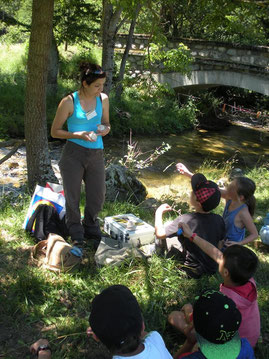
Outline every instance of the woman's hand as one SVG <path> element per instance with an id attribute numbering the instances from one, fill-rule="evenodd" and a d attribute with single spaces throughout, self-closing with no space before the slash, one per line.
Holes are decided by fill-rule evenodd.
<path id="1" fill-rule="evenodd" d="M 74 132 L 75 138 L 81 139 L 85 141 L 94 142 L 97 140 L 97 136 L 95 132 L 93 131 L 82 131 L 78 132 Z"/>
<path id="2" fill-rule="evenodd" d="M 110 125 L 104 125 L 105 127 L 106 128 L 102 131 L 101 132 L 98 128 L 97 132 L 97 135 L 99 135 L 103 137 L 107 135 L 110 131 Z"/>

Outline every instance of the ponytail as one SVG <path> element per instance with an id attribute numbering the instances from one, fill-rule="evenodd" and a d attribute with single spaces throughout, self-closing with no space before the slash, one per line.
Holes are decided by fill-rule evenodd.
<path id="1" fill-rule="evenodd" d="M 248 209 L 249 211 L 251 216 L 253 217 L 254 215 L 255 210 L 256 206 L 256 199 L 254 195 L 253 195 L 246 200 L 245 201 L 246 205 L 247 203 Z"/>
<path id="2" fill-rule="evenodd" d="M 80 74 L 81 86 L 84 80 L 89 86 L 90 84 L 98 79 L 107 77 L 106 76 L 106 72 L 102 70 L 102 69 L 99 65 L 87 62 L 83 62 L 80 64 L 79 71 L 80 69 Z"/>
<path id="3" fill-rule="evenodd" d="M 237 192 L 240 197 L 241 194 L 244 198 L 244 201 L 248 207 L 249 212 L 252 217 L 254 216 L 255 209 L 256 205 L 256 199 L 254 195 L 256 188 L 255 182 L 250 179 L 246 177 L 238 177 L 236 178 L 237 186 Z"/>

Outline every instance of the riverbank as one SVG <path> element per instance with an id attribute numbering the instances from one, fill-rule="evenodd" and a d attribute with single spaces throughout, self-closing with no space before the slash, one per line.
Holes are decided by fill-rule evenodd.
<path id="1" fill-rule="evenodd" d="M 22 147 L 1 166 L 2 194 L 6 194 L 8 186 L 13 189 L 8 196 L 3 195 L 0 205 L 0 264 L 1 280 L 0 307 L 0 356 L 6 359 L 29 358 L 28 346 L 39 337 L 47 337 L 51 342 L 55 359 L 66 358 L 74 359 L 86 356 L 91 359 L 96 359 L 98 353 L 102 352 L 102 359 L 109 359 L 103 348 L 87 338 L 85 332 L 87 327 L 91 301 L 96 294 L 106 286 L 120 283 L 128 286 L 136 296 L 142 308 L 147 330 L 157 330 L 162 334 L 169 349 L 172 353 L 185 339 L 170 328 L 166 319 L 169 312 L 179 308 L 188 301 L 192 302 L 197 293 L 203 288 L 208 287 L 218 289 L 221 279 L 218 274 L 198 280 L 186 279 L 174 260 L 154 255 L 149 261 L 130 258 L 118 267 L 97 267 L 94 262 L 94 250 L 88 251 L 79 270 L 69 274 L 55 274 L 34 266 L 29 253 L 35 241 L 23 231 L 22 225 L 31 199 L 24 186 L 26 179 L 26 150 Z M 150 196 L 158 200 L 148 207 L 128 203 L 106 202 L 100 215 L 101 221 L 107 216 L 126 213 L 132 213 L 153 225 L 156 205 L 162 202 L 167 202 L 184 213 L 190 210 L 188 202 L 190 182 L 175 172 L 174 162 L 184 162 L 193 171 L 200 171 L 213 180 L 227 178 L 232 167 L 242 165 L 246 175 L 253 179 L 257 185 L 257 207 L 254 219 L 258 230 L 262 227 L 262 219 L 269 210 L 269 171 L 267 138 L 260 138 L 260 132 L 233 126 L 227 133 L 200 131 L 184 132 L 181 136 L 172 135 L 162 138 L 135 138 L 143 151 L 158 147 L 164 141 L 171 144 L 171 150 L 161 156 L 151 169 L 141 171 L 139 177 L 146 185 Z M 269 310 L 268 304 L 269 290 L 269 249 L 258 240 L 251 247 L 258 256 L 260 263 L 255 279 L 257 283 L 262 324 L 261 338 L 256 351 L 256 359 L 267 359 L 269 355 L 269 326 L 268 322 Z M 121 142 L 109 138 L 104 140 L 107 160 L 117 156 L 122 157 L 126 152 L 126 139 Z M 50 148 L 53 164 L 57 174 L 57 163 L 63 146 L 54 143 Z M 222 201 L 216 212 L 221 214 L 225 205 Z M 0 148 L 1 157 L 11 149 Z M 165 220 L 171 218 L 167 213 Z"/>
<path id="2" fill-rule="evenodd" d="M 130 258 L 118 267 L 97 267 L 94 262 L 94 250 L 88 250 L 79 270 L 68 274 L 56 274 L 34 266 L 30 258 L 30 249 L 34 242 L 22 229 L 22 224 L 29 205 L 30 196 L 25 194 L 12 200 L 3 202 L 0 207 L 0 262 L 1 282 L 0 305 L 0 357 L 7 359 L 30 358 L 28 346 L 39 337 L 47 337 L 51 343 L 54 358 L 78 359 L 84 357 L 95 359 L 100 351 L 103 359 L 109 358 L 103 347 L 87 338 L 86 333 L 91 299 L 106 286 L 120 283 L 128 286 L 136 296 L 141 306 L 147 330 L 158 330 L 163 336 L 168 348 L 172 353 L 184 341 L 184 337 L 175 332 L 167 323 L 167 314 L 188 302 L 192 302 L 199 291 L 204 287 L 218 289 L 221 279 L 218 274 L 198 280 L 187 279 L 173 260 L 154 255 L 149 261 Z M 250 245 L 259 258 L 260 264 L 255 277 L 259 294 L 258 298 L 261 314 L 262 331 L 260 340 L 256 350 L 256 359 L 267 359 L 269 355 L 269 326 L 268 322 L 269 310 L 268 304 L 269 288 L 269 250 L 258 241 L 256 245 Z M 259 229 L 264 215 L 269 208 L 269 186 L 268 167 L 261 166 L 245 173 L 257 182 L 257 208 L 255 220 Z M 132 213 L 149 223 L 154 224 L 154 208 L 144 208 L 127 203 L 106 203 L 100 215 L 102 219 L 107 216 L 122 213 Z M 208 177 L 225 175 L 229 167 L 216 168 L 205 162 L 200 168 Z M 177 202 L 174 197 L 162 198 L 184 212 L 190 210 L 186 201 Z M 223 202 L 217 211 L 222 212 Z M 164 219 L 169 219 L 168 213 Z"/>

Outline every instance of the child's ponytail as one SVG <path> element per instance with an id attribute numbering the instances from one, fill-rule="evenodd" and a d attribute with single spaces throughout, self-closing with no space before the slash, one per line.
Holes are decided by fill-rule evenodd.
<path id="1" fill-rule="evenodd" d="M 251 196 L 251 197 L 246 200 L 245 201 L 246 205 L 247 203 L 248 209 L 249 211 L 251 216 L 253 217 L 254 215 L 255 210 L 256 206 L 256 199 L 254 195 Z"/>
<path id="2" fill-rule="evenodd" d="M 256 199 L 254 195 L 256 188 L 255 182 L 250 179 L 246 177 L 238 177 L 236 178 L 237 186 L 237 192 L 240 197 L 241 194 L 244 198 L 244 201 L 248 207 L 251 216 L 253 217 L 254 215 L 256 204 Z"/>

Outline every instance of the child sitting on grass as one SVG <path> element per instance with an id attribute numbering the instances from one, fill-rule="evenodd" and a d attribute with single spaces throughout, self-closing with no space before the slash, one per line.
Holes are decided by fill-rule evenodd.
<path id="1" fill-rule="evenodd" d="M 195 233 L 204 238 L 209 242 L 216 246 L 224 239 L 225 231 L 225 226 L 222 216 L 210 212 L 217 207 L 220 201 L 221 194 L 217 184 L 206 179 L 204 175 L 197 173 L 191 177 L 192 192 L 190 196 L 190 203 L 195 209 L 195 213 L 184 214 L 173 221 L 163 224 L 163 214 L 173 209 L 167 204 L 163 204 L 157 208 L 155 215 L 155 234 L 157 239 L 164 240 L 168 237 L 177 235 L 178 227 L 178 222 L 184 222 L 188 224 Z M 172 255 L 184 265 L 180 269 L 185 271 L 189 277 L 198 278 L 205 274 L 214 274 L 217 270 L 217 265 L 213 260 L 196 246 L 181 235 L 178 237 L 183 250 L 173 250 Z"/>
<path id="2" fill-rule="evenodd" d="M 130 357 L 140 359 L 146 358 L 151 359 L 173 359 L 168 351 L 162 338 L 158 332 L 153 331 L 148 334 L 144 331 L 145 327 L 140 307 L 135 297 L 129 289 L 122 285 L 114 285 L 107 288 L 94 298 L 92 304 L 92 308 L 89 320 L 91 328 L 90 329 L 94 338 L 101 341 L 113 355 L 113 359 L 121 359 Z"/>
<path id="3" fill-rule="evenodd" d="M 185 330 L 187 337 L 186 341 L 174 357 L 176 359 L 182 358 L 189 359 L 254 359 L 254 352 L 247 339 L 239 337 L 238 330 L 241 320 L 241 315 L 232 299 L 221 293 L 214 290 L 207 290 L 197 297 L 193 307 L 193 314 Z M 188 334 L 192 329 L 196 333 L 197 345 L 193 339 L 193 336 Z M 184 326 L 184 320 L 178 320 L 177 323 L 181 330 Z"/>
<path id="4" fill-rule="evenodd" d="M 255 183 L 250 179 L 246 177 L 236 177 L 229 185 L 226 190 L 221 190 L 222 197 L 226 199 L 226 204 L 223 215 L 225 223 L 226 231 L 225 241 L 224 245 L 227 246 L 237 243 L 242 245 L 255 240 L 258 236 L 257 229 L 253 221 L 253 218 L 256 202 L 254 195 L 256 187 Z M 249 233 L 247 237 L 245 237 L 245 229 L 247 229 Z"/>
<path id="5" fill-rule="evenodd" d="M 255 199 L 254 194 L 256 187 L 255 183 L 250 179 L 246 177 L 236 177 L 226 189 L 220 189 L 222 198 L 226 199 L 226 204 L 223 215 L 226 230 L 225 237 L 224 247 L 237 243 L 243 245 L 255 240 L 258 236 L 257 230 L 252 218 L 254 214 L 256 200 Z M 176 166 L 178 171 L 182 174 L 192 179 L 193 174 L 189 171 L 187 167 L 179 162 Z M 247 237 L 245 237 L 245 230 L 247 229 L 249 233 Z"/>
<path id="6" fill-rule="evenodd" d="M 168 351 L 161 336 L 156 330 L 149 333 L 144 332 L 145 327 L 140 307 L 135 297 L 127 287 L 122 285 L 114 285 L 105 289 L 93 299 L 91 313 L 89 318 L 90 326 L 87 331 L 88 335 L 92 335 L 95 340 L 100 341 L 105 345 L 113 357 L 113 359 L 122 359 L 126 358 L 141 359 L 173 359 Z M 51 351 L 45 339 L 41 339 L 31 346 L 32 353 L 37 353 L 39 359 L 51 359 Z M 40 350 L 40 343 L 42 346 Z M 46 349 L 42 349 L 44 346 Z"/>
<path id="7" fill-rule="evenodd" d="M 239 330 L 240 338 L 247 338 L 250 344 L 254 347 L 256 344 L 260 335 L 260 315 L 257 300 L 257 293 L 256 284 L 253 276 L 256 271 L 258 264 L 258 259 L 255 253 L 246 247 L 238 245 L 234 245 L 226 248 L 223 253 L 220 250 L 197 235 L 193 236 L 193 233 L 188 225 L 184 223 L 179 223 L 179 226 L 182 228 L 184 236 L 189 239 L 219 264 L 219 272 L 222 277 L 224 282 L 220 286 L 220 291 L 225 294 L 234 301 L 242 316 L 242 321 Z M 173 326 L 182 315 L 177 310 L 169 315 L 169 321 Z M 191 311 L 188 306 L 188 311 Z"/>

